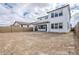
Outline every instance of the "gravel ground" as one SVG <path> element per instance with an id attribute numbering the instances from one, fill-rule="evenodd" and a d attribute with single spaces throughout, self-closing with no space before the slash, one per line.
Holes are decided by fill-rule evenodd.
<path id="1" fill-rule="evenodd" d="M 73 33 L 72 32 L 64 34 L 51 33 L 41 32 L 15 32 L 11 33 L 0 33 L 0 54 L 3 55 L 29 55 L 27 54 L 32 55 L 60 55 L 65 54 L 63 55 L 75 54 L 74 41 L 73 37 Z"/>

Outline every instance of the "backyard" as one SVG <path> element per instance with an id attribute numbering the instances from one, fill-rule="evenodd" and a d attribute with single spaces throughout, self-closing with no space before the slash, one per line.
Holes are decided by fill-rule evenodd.
<path id="1" fill-rule="evenodd" d="M 0 54 L 3 55 L 9 55 L 7 54 L 12 55 L 29 55 L 27 54 L 32 55 L 47 55 L 50 54 L 48 55 L 57 54 L 67 54 L 65 55 L 71 54 L 75 54 L 74 44 L 73 33 L 72 32 L 68 33 L 61 33 L 63 34 L 53 33 L 39 32 L 12 32 L 8 33 L 0 33 Z"/>

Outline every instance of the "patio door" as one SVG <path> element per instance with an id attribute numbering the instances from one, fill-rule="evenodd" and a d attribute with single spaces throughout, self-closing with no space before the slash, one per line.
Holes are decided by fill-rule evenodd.
<path id="1" fill-rule="evenodd" d="M 47 25 L 44 25 L 44 28 L 46 32 L 47 30 Z"/>
<path id="2" fill-rule="evenodd" d="M 39 29 L 39 31 L 47 31 L 47 25 L 38 25 Z"/>

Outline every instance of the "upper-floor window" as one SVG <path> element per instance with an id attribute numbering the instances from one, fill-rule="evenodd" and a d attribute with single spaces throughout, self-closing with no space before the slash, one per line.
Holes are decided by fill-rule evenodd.
<path id="1" fill-rule="evenodd" d="M 39 19 L 42 20 L 42 18 Z"/>
<path id="2" fill-rule="evenodd" d="M 58 17 L 58 13 L 55 13 L 55 17 Z"/>
<path id="3" fill-rule="evenodd" d="M 48 19 L 48 16 L 45 16 L 45 19 Z"/>
<path id="4" fill-rule="evenodd" d="M 62 16 L 64 14 L 61 12 L 60 11 L 59 16 Z"/>
<path id="5" fill-rule="evenodd" d="M 51 18 L 55 17 L 54 16 L 54 13 L 51 13 Z"/>

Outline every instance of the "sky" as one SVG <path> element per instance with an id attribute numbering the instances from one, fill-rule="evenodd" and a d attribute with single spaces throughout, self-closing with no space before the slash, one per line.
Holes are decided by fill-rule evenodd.
<path id="1" fill-rule="evenodd" d="M 61 7 L 65 5 L 67 5 L 67 3 L 63 4 L 59 3 L 0 3 L 0 12 L 1 10 L 0 15 L 0 23 L 1 27 L 3 25 L 8 25 L 12 24 L 16 21 L 30 22 L 32 22 L 37 21 L 36 17 L 37 18 L 41 16 L 46 15 L 48 14 L 45 12 L 50 11 L 57 8 Z M 74 3 L 76 4 L 70 4 L 71 14 L 72 15 L 75 13 L 79 11 L 79 4 L 77 3 L 78 4 Z M 71 23 L 74 24 L 75 24 L 74 21 L 76 20 L 70 19 L 72 20 Z M 73 15 L 73 17 L 74 17 L 74 16 Z M 77 18 L 78 18 L 78 17 L 77 16 Z"/>

